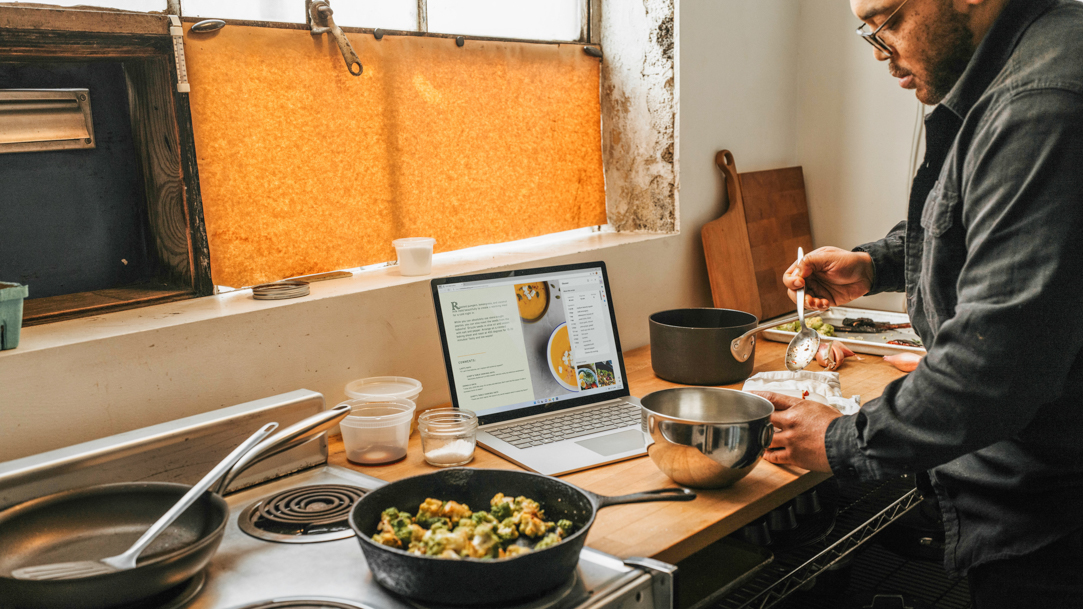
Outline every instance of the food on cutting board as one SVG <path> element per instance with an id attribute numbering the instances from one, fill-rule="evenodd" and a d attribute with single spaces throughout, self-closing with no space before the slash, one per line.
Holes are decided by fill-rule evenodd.
<path id="1" fill-rule="evenodd" d="M 866 317 L 858 318 L 844 318 L 843 322 L 837 329 L 842 332 L 853 333 L 874 333 L 885 332 L 891 330 L 906 329 L 911 328 L 911 323 L 898 323 L 878 322 Z"/>
<path id="2" fill-rule="evenodd" d="M 539 504 L 534 500 L 521 496 L 513 498 L 498 493 L 491 499 L 489 511 L 472 512 L 468 506 L 457 502 L 428 498 L 419 506 L 416 516 L 393 507 L 385 509 L 373 540 L 378 543 L 417 554 L 450 559 L 498 559 L 509 558 L 556 545 L 573 532 L 574 524 L 568 520 L 547 521 Z"/>
<path id="3" fill-rule="evenodd" d="M 896 339 L 887 341 L 886 344 L 893 345 L 916 347 L 921 347 L 924 345 L 920 339 L 916 337 L 913 339 Z"/>
<path id="4" fill-rule="evenodd" d="M 573 363 L 572 352 L 567 325 L 562 325 L 553 335 L 549 349 L 549 355 L 552 369 L 560 380 L 570 387 L 577 387 L 576 369 Z"/>
<path id="5" fill-rule="evenodd" d="M 536 321 L 544 316 L 548 307 L 549 299 L 548 285 L 544 282 L 535 282 L 533 283 L 514 285 L 520 317 L 525 321 L 530 322 Z"/>
<path id="6" fill-rule="evenodd" d="M 805 325 L 811 329 L 815 330 L 822 336 L 832 337 L 835 336 L 835 328 L 830 324 L 825 323 L 821 316 L 817 316 L 805 318 Z M 797 332 L 800 322 L 796 320 L 795 321 L 777 326 L 776 330 L 791 332 Z"/>
<path id="7" fill-rule="evenodd" d="M 901 370 L 906 372 L 910 372 L 916 369 L 923 356 L 915 353 L 905 352 L 884 356 L 884 361 L 889 363 Z"/>

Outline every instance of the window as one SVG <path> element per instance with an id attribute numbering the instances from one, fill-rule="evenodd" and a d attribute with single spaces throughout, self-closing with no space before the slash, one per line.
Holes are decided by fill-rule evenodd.
<path id="1" fill-rule="evenodd" d="M 586 41 L 585 26 L 588 0 L 332 0 L 330 4 L 334 11 L 334 20 L 340 27 L 356 27 L 515 39 L 557 41 Z M 301 23 L 306 22 L 303 0 L 237 0 L 226 2 L 219 0 L 180 0 L 182 16 L 229 19 Z"/>
<path id="2" fill-rule="evenodd" d="M 112 119 L 117 125 L 128 121 L 132 124 L 127 164 L 138 171 L 125 177 L 124 191 L 137 198 L 124 204 L 118 215 L 131 215 L 121 231 L 104 227 L 99 231 L 107 243 L 101 257 L 124 266 L 102 272 L 99 283 L 52 281 L 48 290 L 33 288 L 37 273 L 51 271 L 17 253 L 18 265 L 11 268 L 0 259 L 0 274 L 17 272 L 20 276 L 4 278 L 32 284 L 31 297 L 27 302 L 28 319 L 32 323 L 85 315 L 213 293 L 212 275 L 215 265 L 213 246 L 208 251 L 204 210 L 210 201 L 201 198 L 201 180 L 195 164 L 200 136 L 188 108 L 189 97 L 171 91 L 175 68 L 163 13 L 179 9 L 188 25 L 201 18 L 229 19 L 231 28 L 282 22 L 286 35 L 303 35 L 305 51 L 312 53 L 311 35 L 304 30 L 305 0 L 220 1 L 208 0 L 80 0 L 45 6 L 39 3 L 12 11 L 57 13 L 56 6 L 79 6 L 93 22 L 89 5 L 128 12 L 108 13 L 105 20 L 120 26 L 76 29 L 52 40 L 40 29 L 26 28 L 0 42 L 0 53 L 8 43 L 20 49 L 17 54 L 5 54 L 7 72 L 20 71 L 24 65 L 51 66 L 43 60 L 54 61 L 56 72 L 80 72 L 81 50 L 93 48 L 104 64 L 87 66 L 111 74 L 110 95 L 129 102 L 129 108 L 113 104 L 122 112 Z M 582 72 L 575 80 L 574 88 L 589 95 L 585 103 L 563 90 L 569 81 L 561 71 L 584 63 L 582 46 L 561 46 L 547 43 L 587 41 L 587 0 L 525 0 L 513 3 L 496 0 L 331 0 L 336 22 L 353 36 L 371 34 L 373 27 L 392 31 L 382 48 L 393 55 L 402 49 L 440 60 L 485 51 L 495 63 L 485 64 L 490 74 L 519 66 L 527 70 L 517 82 L 535 85 L 540 97 L 565 102 L 556 113 L 540 105 L 516 124 L 514 108 L 532 96 L 529 89 L 500 88 L 502 81 L 486 80 L 488 89 L 470 105 L 449 97 L 450 89 L 441 91 L 440 83 L 421 72 L 402 73 L 410 90 L 398 93 L 383 90 L 384 102 L 407 93 L 416 103 L 451 102 L 446 111 L 465 117 L 462 129 L 445 130 L 452 144 L 440 152 L 450 164 L 442 170 L 466 176 L 468 183 L 476 177 L 490 180 L 501 189 L 490 209 L 502 208 L 504 201 L 533 201 L 535 187 L 567 178 L 570 188 L 585 181 L 574 165 L 578 150 L 568 147 L 568 133 L 585 133 L 599 143 L 598 71 L 584 81 Z M 516 221 L 505 218 L 475 218 L 486 228 L 504 224 L 505 240 L 606 222 L 600 146 L 596 150 L 584 149 L 587 166 L 593 165 L 587 203 L 573 205 L 560 215 L 544 212 Z M 389 209 L 376 214 L 390 213 L 392 227 L 432 215 L 424 206 L 443 197 L 437 190 L 429 197 L 422 193 L 406 214 L 394 210 L 394 200 Z M 389 133 L 408 132 L 407 126 L 423 133 L 448 124 L 438 114 L 424 115 L 429 125 L 412 124 L 409 114 L 388 120 L 386 103 L 383 118 Z M 480 147 L 488 146 L 485 138 L 504 138 L 516 132 L 525 144 L 510 143 L 507 155 L 479 155 Z M 310 271 L 309 259 L 274 270 L 271 275 L 243 274 L 239 277 L 273 280 Z M 453 212 L 460 218 L 472 218 L 470 204 L 495 188 L 464 193 Z M 456 225 L 445 242 L 460 248 L 487 242 L 484 235 L 473 239 Z M 383 179 L 400 182 L 397 188 L 418 183 L 416 177 L 404 174 L 404 167 L 383 167 Z M 390 41 L 396 31 L 425 32 L 443 42 L 425 43 L 426 38 L 397 36 L 402 46 Z M 563 119 L 576 104 L 594 111 L 593 119 L 576 116 L 571 122 Z M 480 106 L 478 102 L 499 93 L 510 96 L 491 111 Z M 366 57 L 388 70 L 393 68 L 377 49 L 368 48 Z M 481 39 L 463 51 L 455 51 L 457 34 Z M 497 166 L 505 159 L 532 169 L 526 172 L 509 172 Z M 533 51 L 500 40 L 545 41 Z M 56 162 L 59 156 L 20 159 L 39 167 Z M 158 156 L 165 141 L 168 175 L 153 175 L 163 165 Z M 503 127 L 478 130 L 476 125 L 493 120 L 496 113 Z M 376 261 L 367 257 L 334 268 L 351 268 Z M 214 183 L 217 167 L 204 167 L 208 185 Z M 547 137 L 559 144 L 556 148 L 534 145 Z M 80 268 L 68 268 L 62 272 L 74 277 L 86 274 Z M 549 62 L 548 73 L 537 79 L 537 66 Z M 405 168 L 405 172 L 428 169 L 420 162 Z M 358 165 L 341 177 L 356 180 L 348 173 L 365 174 Z M 252 284 L 239 280 L 219 283 L 238 287 Z M 380 243 L 388 243 L 397 234 L 380 234 Z M 354 156 L 361 158 L 375 151 L 364 147 Z M 457 69 L 455 64 L 445 64 L 433 70 Z M 119 233 L 125 234 L 121 243 L 109 242 Z M 142 253 L 142 258 L 122 254 L 134 250 Z M 52 254 L 63 254 L 63 248 L 53 245 Z M 9 28 L 11 12 L 0 28 Z M 32 249 L 33 239 L 23 239 L 24 245 Z M 291 89 L 293 94 L 307 95 L 303 89 Z M 348 131 L 352 129 L 348 121 L 338 126 Z M 434 50 L 436 43 L 453 51 Z M 571 200 L 580 194 L 568 187 Z M 334 43 L 321 38 L 323 44 L 334 49 Z M 389 246 L 384 259 L 394 259 Z M 20 36 L 34 43 L 20 45 Z M 381 154 L 398 153 L 385 147 Z M 544 161 L 545 171 L 534 170 Z M 364 116 L 355 108 L 352 117 Z M 532 159 L 531 154 L 550 155 Z M 271 61 L 283 61 L 281 54 Z M 561 59 L 553 64 L 548 57 Z M 213 47 L 213 37 L 205 44 Z M 367 45 L 373 39 L 363 36 Z"/>

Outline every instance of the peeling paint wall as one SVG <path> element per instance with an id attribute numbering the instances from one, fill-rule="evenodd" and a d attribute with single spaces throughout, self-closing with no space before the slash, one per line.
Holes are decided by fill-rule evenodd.
<path id="1" fill-rule="evenodd" d="M 605 54 L 602 66 L 602 133 L 609 223 L 618 231 L 679 232 L 678 198 L 678 67 L 677 0 L 606 0 L 602 14 L 601 43 Z"/>

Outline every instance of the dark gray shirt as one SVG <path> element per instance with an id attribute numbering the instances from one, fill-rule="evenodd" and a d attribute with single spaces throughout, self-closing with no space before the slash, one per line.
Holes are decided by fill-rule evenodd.
<path id="1" fill-rule="evenodd" d="M 914 181 L 907 218 L 882 240 L 856 248 L 872 255 L 875 272 L 873 292 L 906 290 L 909 317 L 929 352 L 915 371 L 891 384 L 857 414 L 833 420 L 826 434 L 827 453 L 833 472 L 841 478 L 870 479 L 928 469 L 945 518 L 947 570 L 957 573 L 987 561 L 1027 554 L 1083 526 L 1083 132 L 1083 4 L 1072 0 L 1011 0 L 985 38 L 959 82 L 927 119 L 926 159 Z"/>

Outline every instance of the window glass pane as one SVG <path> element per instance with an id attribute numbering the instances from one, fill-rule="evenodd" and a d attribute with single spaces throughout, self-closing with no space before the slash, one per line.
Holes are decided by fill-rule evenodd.
<path id="1" fill-rule="evenodd" d="M 247 20 L 302 23 L 306 22 L 304 0 L 231 0 L 227 2 L 222 0 L 181 0 L 181 9 L 184 16 Z M 417 31 L 417 0 L 331 0 L 330 5 L 334 12 L 333 18 L 339 26 L 364 27 Z"/>
<path id="2" fill-rule="evenodd" d="M 230 19 L 285 22 L 306 23 L 304 0 L 181 0 L 181 14 L 187 17 L 200 17 Z"/>
<path id="3" fill-rule="evenodd" d="M 338 25 L 343 26 L 390 29 L 395 30 L 417 31 L 417 0 L 331 0 L 331 6 L 334 11 L 333 18 Z"/>
<path id="4" fill-rule="evenodd" d="M 428 0 L 428 23 L 430 32 L 538 40 L 579 40 L 581 34 L 583 3 L 587 0 Z"/>
<path id="5" fill-rule="evenodd" d="M 166 0 L 5 0 L 11 2 L 18 2 L 57 6 L 86 6 L 103 7 L 142 12 L 159 11 L 164 11 L 168 8 Z"/>

